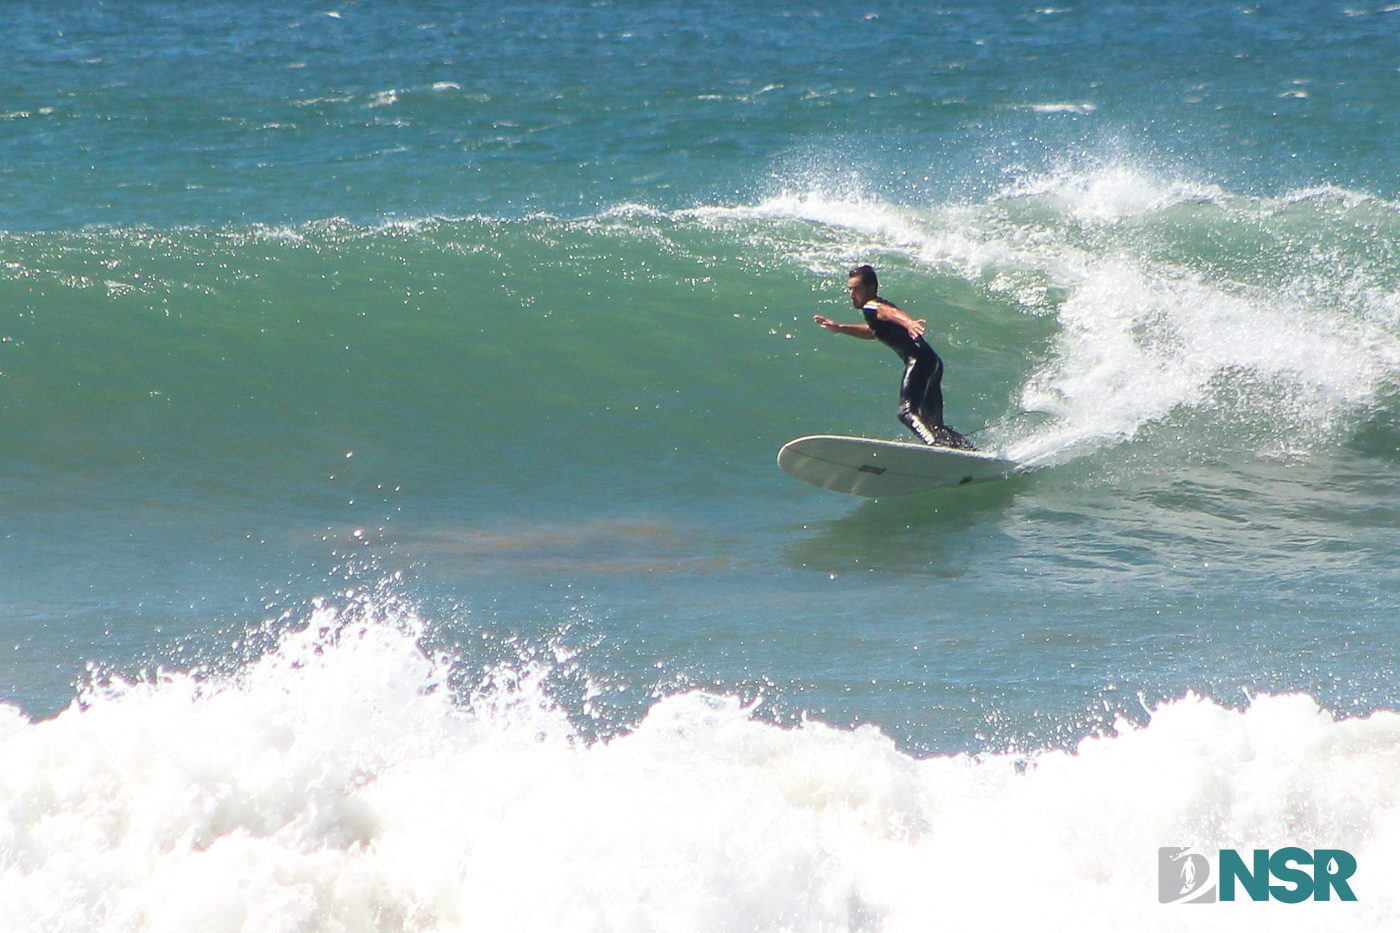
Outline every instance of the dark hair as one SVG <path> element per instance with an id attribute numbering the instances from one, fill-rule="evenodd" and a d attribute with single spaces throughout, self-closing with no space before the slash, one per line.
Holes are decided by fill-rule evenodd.
<path id="1" fill-rule="evenodd" d="M 873 267 L 869 265 L 860 265 L 851 269 L 847 278 L 857 277 L 861 280 L 862 284 L 869 286 L 878 290 L 879 285 L 877 276 Z"/>

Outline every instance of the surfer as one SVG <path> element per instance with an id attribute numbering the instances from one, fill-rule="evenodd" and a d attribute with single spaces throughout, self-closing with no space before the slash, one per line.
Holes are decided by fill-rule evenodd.
<path id="1" fill-rule="evenodd" d="M 846 283 L 853 307 L 862 309 L 866 324 L 843 324 L 818 314 L 813 320 L 825 330 L 867 340 L 876 339 L 892 349 L 904 360 L 905 366 L 897 409 L 899 420 L 928 445 L 970 450 L 976 449 L 964 436 L 944 424 L 941 385 L 943 362 L 924 338 L 924 320 L 912 318 L 896 306 L 878 295 L 878 280 L 875 270 L 868 264 L 851 269 Z"/>

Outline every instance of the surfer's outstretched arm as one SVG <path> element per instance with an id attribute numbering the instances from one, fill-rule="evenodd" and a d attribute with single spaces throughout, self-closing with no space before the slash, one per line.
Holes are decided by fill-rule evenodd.
<path id="1" fill-rule="evenodd" d="M 843 324 L 821 315 L 814 315 L 814 321 L 824 329 L 833 332 L 868 340 L 874 339 L 874 335 L 870 328 L 867 324 Z"/>

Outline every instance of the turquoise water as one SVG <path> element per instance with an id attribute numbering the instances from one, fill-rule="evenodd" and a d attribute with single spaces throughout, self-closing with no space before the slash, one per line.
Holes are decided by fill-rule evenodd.
<path id="1" fill-rule="evenodd" d="M 1185 928 L 1154 896 L 1157 846 L 1345 848 L 1358 856 L 1357 905 L 1221 907 L 1205 925 L 1380 929 L 1392 926 L 1397 723 L 1396 522 L 1400 515 L 1400 196 L 1394 176 L 1397 12 L 1388 7 L 1018 6 L 803 5 L 760 10 L 721 3 L 508 4 L 485 13 L 431 4 L 306 6 L 128 3 L 13 12 L 0 116 L 0 758 L 0 914 L 24 929 L 916 929 L 949 912 L 957 924 Z M 922 319 L 944 359 L 949 422 L 1028 467 L 1008 482 L 869 503 L 796 484 L 773 464 L 782 442 L 807 432 L 896 437 L 897 363 L 882 349 L 820 331 L 812 313 L 853 320 L 843 278 L 860 261 L 879 267 L 884 294 Z M 1029 879 L 1025 906 L 1001 906 L 977 859 L 997 858 Z"/>

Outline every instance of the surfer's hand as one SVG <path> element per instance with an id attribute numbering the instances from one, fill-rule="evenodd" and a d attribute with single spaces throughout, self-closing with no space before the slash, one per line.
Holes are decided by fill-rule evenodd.
<path id="1" fill-rule="evenodd" d="M 814 321 L 823 328 L 831 331 L 836 323 L 832 320 L 819 314 L 818 314 L 814 316 Z"/>
<path id="2" fill-rule="evenodd" d="M 915 320 L 911 319 L 906 325 L 907 330 L 912 338 L 917 338 L 923 335 L 925 331 L 926 319 L 921 319 Z"/>

